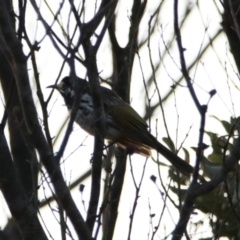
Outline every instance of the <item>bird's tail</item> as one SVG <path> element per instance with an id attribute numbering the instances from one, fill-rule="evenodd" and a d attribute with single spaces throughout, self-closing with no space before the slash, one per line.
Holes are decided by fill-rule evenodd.
<path id="1" fill-rule="evenodd" d="M 179 157 L 174 153 L 159 142 L 154 137 L 154 148 L 169 161 L 170 161 L 172 165 L 176 167 L 180 172 L 189 177 L 193 172 L 193 167 L 185 161 Z"/>

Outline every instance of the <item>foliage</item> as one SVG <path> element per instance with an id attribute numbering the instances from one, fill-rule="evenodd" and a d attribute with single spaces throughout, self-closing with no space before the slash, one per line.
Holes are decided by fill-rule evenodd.
<path id="1" fill-rule="evenodd" d="M 211 226 L 213 234 L 218 238 L 225 237 L 233 238 L 239 234 L 239 203 L 239 170 L 237 167 L 233 172 L 229 174 L 225 181 L 220 184 L 212 191 L 204 195 L 197 197 L 195 202 L 194 211 L 198 212 L 198 210 L 206 214 L 209 214 L 209 226 Z M 233 130 L 239 123 L 239 118 L 232 118 L 228 121 L 218 119 L 216 116 L 213 116 L 222 126 L 226 133 L 226 135 L 221 135 L 211 132 L 206 132 L 210 139 L 210 146 L 213 152 L 206 157 L 203 155 L 201 164 L 202 174 L 199 180 L 203 185 L 209 179 L 214 179 L 215 175 L 219 173 L 221 167 L 231 154 L 234 145 L 234 141 Z M 177 194 L 179 194 L 179 188 L 173 187 L 170 189 Z M 186 194 L 186 190 L 181 190 L 182 197 Z M 177 183 L 179 183 L 176 178 L 171 178 Z M 233 137 L 233 142 L 230 141 Z M 230 136 L 229 133 L 233 133 Z"/>

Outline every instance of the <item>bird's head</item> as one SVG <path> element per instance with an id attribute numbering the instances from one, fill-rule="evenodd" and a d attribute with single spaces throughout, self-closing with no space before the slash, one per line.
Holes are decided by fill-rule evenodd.
<path id="1" fill-rule="evenodd" d="M 67 98 L 72 98 L 74 95 L 74 93 L 71 82 L 70 83 L 70 78 L 68 77 L 64 77 L 59 84 L 53 85 L 48 86 L 47 88 L 52 88 L 58 90 L 65 100 Z"/>
<path id="2" fill-rule="evenodd" d="M 72 108 L 71 107 L 74 101 L 74 92 L 73 85 L 69 76 L 65 77 L 64 77 L 59 84 L 51 85 L 46 88 L 52 88 L 58 90 L 64 99 L 65 102 L 68 108 Z M 80 84 L 77 86 L 84 92 L 88 87 L 88 82 L 85 80 L 77 77 L 76 80 L 76 84 Z"/>

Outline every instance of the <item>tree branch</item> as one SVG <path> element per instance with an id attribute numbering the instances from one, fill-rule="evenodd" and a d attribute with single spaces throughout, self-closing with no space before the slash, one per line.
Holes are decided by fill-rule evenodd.
<path id="1" fill-rule="evenodd" d="M 67 187 L 60 169 L 53 156 L 51 150 L 48 145 L 38 121 L 37 113 L 33 101 L 32 93 L 29 82 L 26 59 L 23 53 L 21 45 L 17 38 L 10 22 L 8 13 L 6 10 L 5 1 L 0 1 L 0 25 L 1 35 L 4 41 L 1 42 L 1 48 L 4 46 L 7 50 L 8 54 L 5 56 L 12 67 L 19 95 L 20 102 L 27 130 L 37 150 L 43 164 L 47 170 L 50 177 L 58 198 L 64 210 L 66 211 L 67 215 L 71 221 L 78 236 L 83 239 L 89 240 L 91 239 L 91 235 L 82 217 L 75 204 Z"/>
<path id="2" fill-rule="evenodd" d="M 35 209 L 27 197 L 26 193 L 18 177 L 12 161 L 10 152 L 4 135 L 2 125 L 0 127 L 0 159 L 1 163 L 0 172 L 0 187 L 10 211 L 15 221 L 21 234 L 23 239 L 30 240 L 34 239 L 39 240 L 46 240 L 48 239 L 37 217 L 37 209 Z"/>

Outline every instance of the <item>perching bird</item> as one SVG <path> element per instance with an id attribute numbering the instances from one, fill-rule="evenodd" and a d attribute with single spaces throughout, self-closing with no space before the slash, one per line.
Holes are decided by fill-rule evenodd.
<path id="1" fill-rule="evenodd" d="M 188 176 L 193 172 L 193 167 L 159 142 L 148 130 L 148 126 L 144 119 L 128 104 L 115 92 L 107 88 L 100 86 L 101 90 L 102 98 L 106 120 L 106 129 L 105 138 L 118 144 L 119 147 L 126 149 L 131 149 L 136 153 L 146 156 L 150 156 L 151 152 L 151 149 L 155 149 L 176 167 L 179 171 Z M 77 78 L 78 84 L 80 84 L 81 97 L 75 121 L 86 131 L 90 134 L 94 136 L 94 111 L 90 88 L 88 82 L 80 78 Z M 71 111 L 74 100 L 74 91 L 69 77 L 65 77 L 59 84 L 49 86 L 49 88 L 53 88 L 58 90 L 62 96 L 69 111 Z"/>

